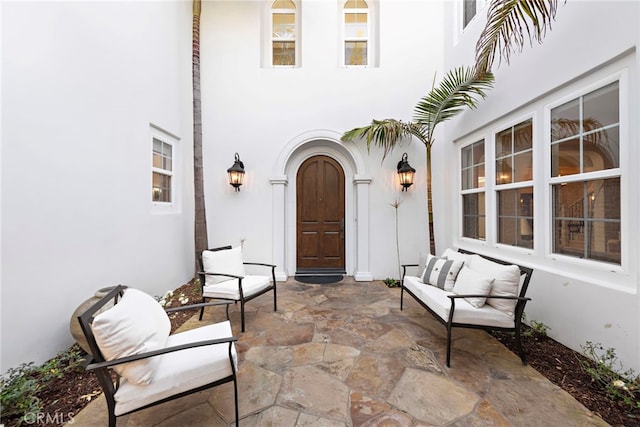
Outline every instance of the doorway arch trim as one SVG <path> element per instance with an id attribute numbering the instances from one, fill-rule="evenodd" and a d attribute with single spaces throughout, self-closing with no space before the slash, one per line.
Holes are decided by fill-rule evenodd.
<path id="1" fill-rule="evenodd" d="M 270 181 L 272 185 L 273 217 L 272 232 L 273 240 L 273 256 L 276 266 L 276 280 L 283 281 L 295 273 L 296 265 L 296 176 L 299 168 L 305 160 L 316 155 L 326 155 L 337 161 L 345 172 L 345 218 L 347 229 L 345 240 L 345 258 L 347 274 L 359 281 L 369 281 L 373 278 L 370 268 L 369 251 L 369 185 L 371 181 L 362 154 L 355 148 L 340 143 L 340 133 L 328 130 L 316 130 L 301 134 L 289 141 L 281 151 L 276 162 Z"/>

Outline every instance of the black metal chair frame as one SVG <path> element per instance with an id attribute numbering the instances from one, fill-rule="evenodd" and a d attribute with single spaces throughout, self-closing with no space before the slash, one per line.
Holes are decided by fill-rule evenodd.
<path id="1" fill-rule="evenodd" d="M 203 304 L 206 299 L 212 299 L 239 302 L 235 299 L 213 298 L 204 297 L 204 288 L 206 284 L 206 276 L 223 276 L 238 279 L 239 288 L 241 317 L 241 331 L 245 333 L 245 303 L 263 294 L 273 290 L 273 297 L 274 311 L 277 311 L 277 292 L 275 274 L 276 265 L 265 263 L 243 262 L 244 265 L 249 265 L 267 267 L 271 269 L 272 282 L 270 286 L 248 297 L 244 296 L 242 284 L 243 277 L 231 274 L 215 272 L 205 272 L 202 256 L 202 252 L 195 254 L 199 264 L 199 269 L 198 274 L 201 287 Z M 224 246 L 210 249 L 207 251 L 216 251 L 232 249 L 231 245 Z M 205 307 L 202 306 L 199 319 L 202 320 Z M 227 305 L 227 318 L 229 317 Z"/>
<path id="2" fill-rule="evenodd" d="M 526 303 L 531 300 L 526 294 L 533 272 L 532 268 L 519 265 L 521 276 L 525 275 L 518 297 L 486 295 L 448 295 L 451 302 L 451 307 L 448 319 L 443 319 L 435 313 L 432 309 L 409 290 L 404 287 L 404 279 L 407 267 L 418 267 L 418 264 L 404 264 L 401 283 L 400 309 L 403 310 L 403 299 L 405 290 L 410 295 L 423 307 L 429 312 L 441 323 L 446 327 L 447 333 L 446 366 L 450 368 L 451 350 L 451 334 L 454 327 L 462 328 L 481 329 L 488 331 L 495 330 L 513 332 L 515 336 L 517 348 L 523 365 L 527 365 L 526 356 L 521 341 L 521 329 L 522 319 Z M 514 328 L 490 326 L 453 322 L 456 299 L 472 297 L 489 297 L 499 299 L 509 299 L 517 301 L 514 313 Z M 509 262 L 479 254 L 477 254 L 488 260 L 505 265 L 513 265 Z M 473 254 L 475 253 L 458 248 L 458 252 L 466 254 Z"/>
<path id="3" fill-rule="evenodd" d="M 117 365 L 182 350 L 198 347 L 227 343 L 229 360 L 232 368 L 232 374 L 226 377 L 204 385 L 173 395 L 136 409 L 119 415 L 123 416 L 194 393 L 232 381 L 234 386 L 235 420 L 237 426 L 239 421 L 237 374 L 232 355 L 233 342 L 237 341 L 237 337 L 230 337 L 196 342 L 174 346 L 108 361 L 106 361 L 98 346 L 91 328 L 91 324 L 97 312 L 112 300 L 116 305 L 127 287 L 122 285 L 118 285 L 78 317 L 80 324 L 88 343 L 92 356 L 86 369 L 95 373 L 106 398 L 109 415 L 109 427 L 115 427 L 117 417 L 115 413 L 115 396 L 120 384 L 120 377 L 112 368 Z M 224 304 L 228 306 L 229 302 L 218 302 L 216 303 L 203 303 L 166 309 L 167 313 Z M 111 375 L 115 373 L 115 381 Z"/>

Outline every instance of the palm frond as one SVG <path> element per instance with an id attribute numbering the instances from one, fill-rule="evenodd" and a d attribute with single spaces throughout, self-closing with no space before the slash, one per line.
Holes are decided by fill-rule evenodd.
<path id="1" fill-rule="evenodd" d="M 558 0 L 492 0 L 488 8 L 486 25 L 480 36 L 476 45 L 476 69 L 479 76 L 490 71 L 497 52 L 508 63 L 512 52 L 522 50 L 527 37 L 531 45 L 534 39 L 540 44 L 546 32 L 547 28 L 551 28 L 551 23 L 555 18 Z"/>
<path id="2" fill-rule="evenodd" d="M 364 139 L 367 145 L 367 149 L 370 150 L 371 144 L 383 148 L 383 159 L 399 144 L 408 137 L 415 136 L 424 143 L 425 141 L 423 131 L 420 126 L 410 122 L 405 122 L 394 119 L 375 120 L 374 118 L 370 125 L 353 129 L 344 133 L 341 138 L 341 141 L 346 142 L 359 139 Z"/>
<path id="3" fill-rule="evenodd" d="M 423 128 L 427 146 L 433 143 L 433 133 L 437 124 L 445 121 L 460 113 L 466 108 L 475 108 L 479 98 L 486 98 L 486 90 L 493 87 L 494 77 L 490 72 L 481 77 L 476 76 L 475 70 L 471 67 L 462 66 L 451 70 L 446 74 L 438 87 L 434 87 L 427 95 L 420 100 L 414 109 L 414 122 Z"/>

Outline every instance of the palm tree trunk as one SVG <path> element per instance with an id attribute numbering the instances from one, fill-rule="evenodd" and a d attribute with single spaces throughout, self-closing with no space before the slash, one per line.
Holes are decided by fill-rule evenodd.
<path id="1" fill-rule="evenodd" d="M 194 230 L 195 246 L 196 254 L 208 248 L 208 241 L 204 192 L 203 167 L 202 142 L 202 123 L 201 100 L 200 69 L 200 24 L 201 0 L 193 0 L 192 46 L 192 74 L 193 96 L 193 155 L 194 187 L 195 211 L 195 225 Z"/>
<path id="2" fill-rule="evenodd" d="M 432 200 L 432 184 L 431 161 L 431 145 L 426 143 L 426 176 L 427 192 L 428 214 L 429 236 L 430 243 L 429 241 L 430 252 L 432 255 L 436 255 L 435 248 L 434 223 L 433 219 Z"/>

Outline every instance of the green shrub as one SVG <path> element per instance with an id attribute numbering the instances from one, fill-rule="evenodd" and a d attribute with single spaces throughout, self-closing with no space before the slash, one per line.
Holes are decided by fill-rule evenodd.
<path id="1" fill-rule="evenodd" d="M 398 280 L 391 278 L 387 278 L 382 281 L 387 285 L 387 286 L 391 288 L 400 286 L 400 282 Z"/>
<path id="2" fill-rule="evenodd" d="M 81 368 L 84 361 L 81 348 L 75 345 L 59 353 L 54 357 L 40 366 L 35 366 L 33 362 L 21 364 L 19 367 L 10 369 L 0 379 L 1 390 L 0 395 L 0 411 L 3 419 L 17 419 L 17 426 L 21 425 L 25 420 L 25 415 L 42 412 L 41 402 L 37 395 L 41 388 L 55 378 L 60 378 L 65 372 Z"/>
<path id="3" fill-rule="evenodd" d="M 640 377 L 636 375 L 632 369 L 623 370 L 622 364 L 618 362 L 618 358 L 613 348 L 606 349 L 599 343 L 593 343 L 589 341 L 581 348 L 588 360 L 580 360 L 581 366 L 591 377 L 593 382 L 597 383 L 607 394 L 609 398 L 615 401 L 619 401 L 630 408 L 640 409 Z"/>

